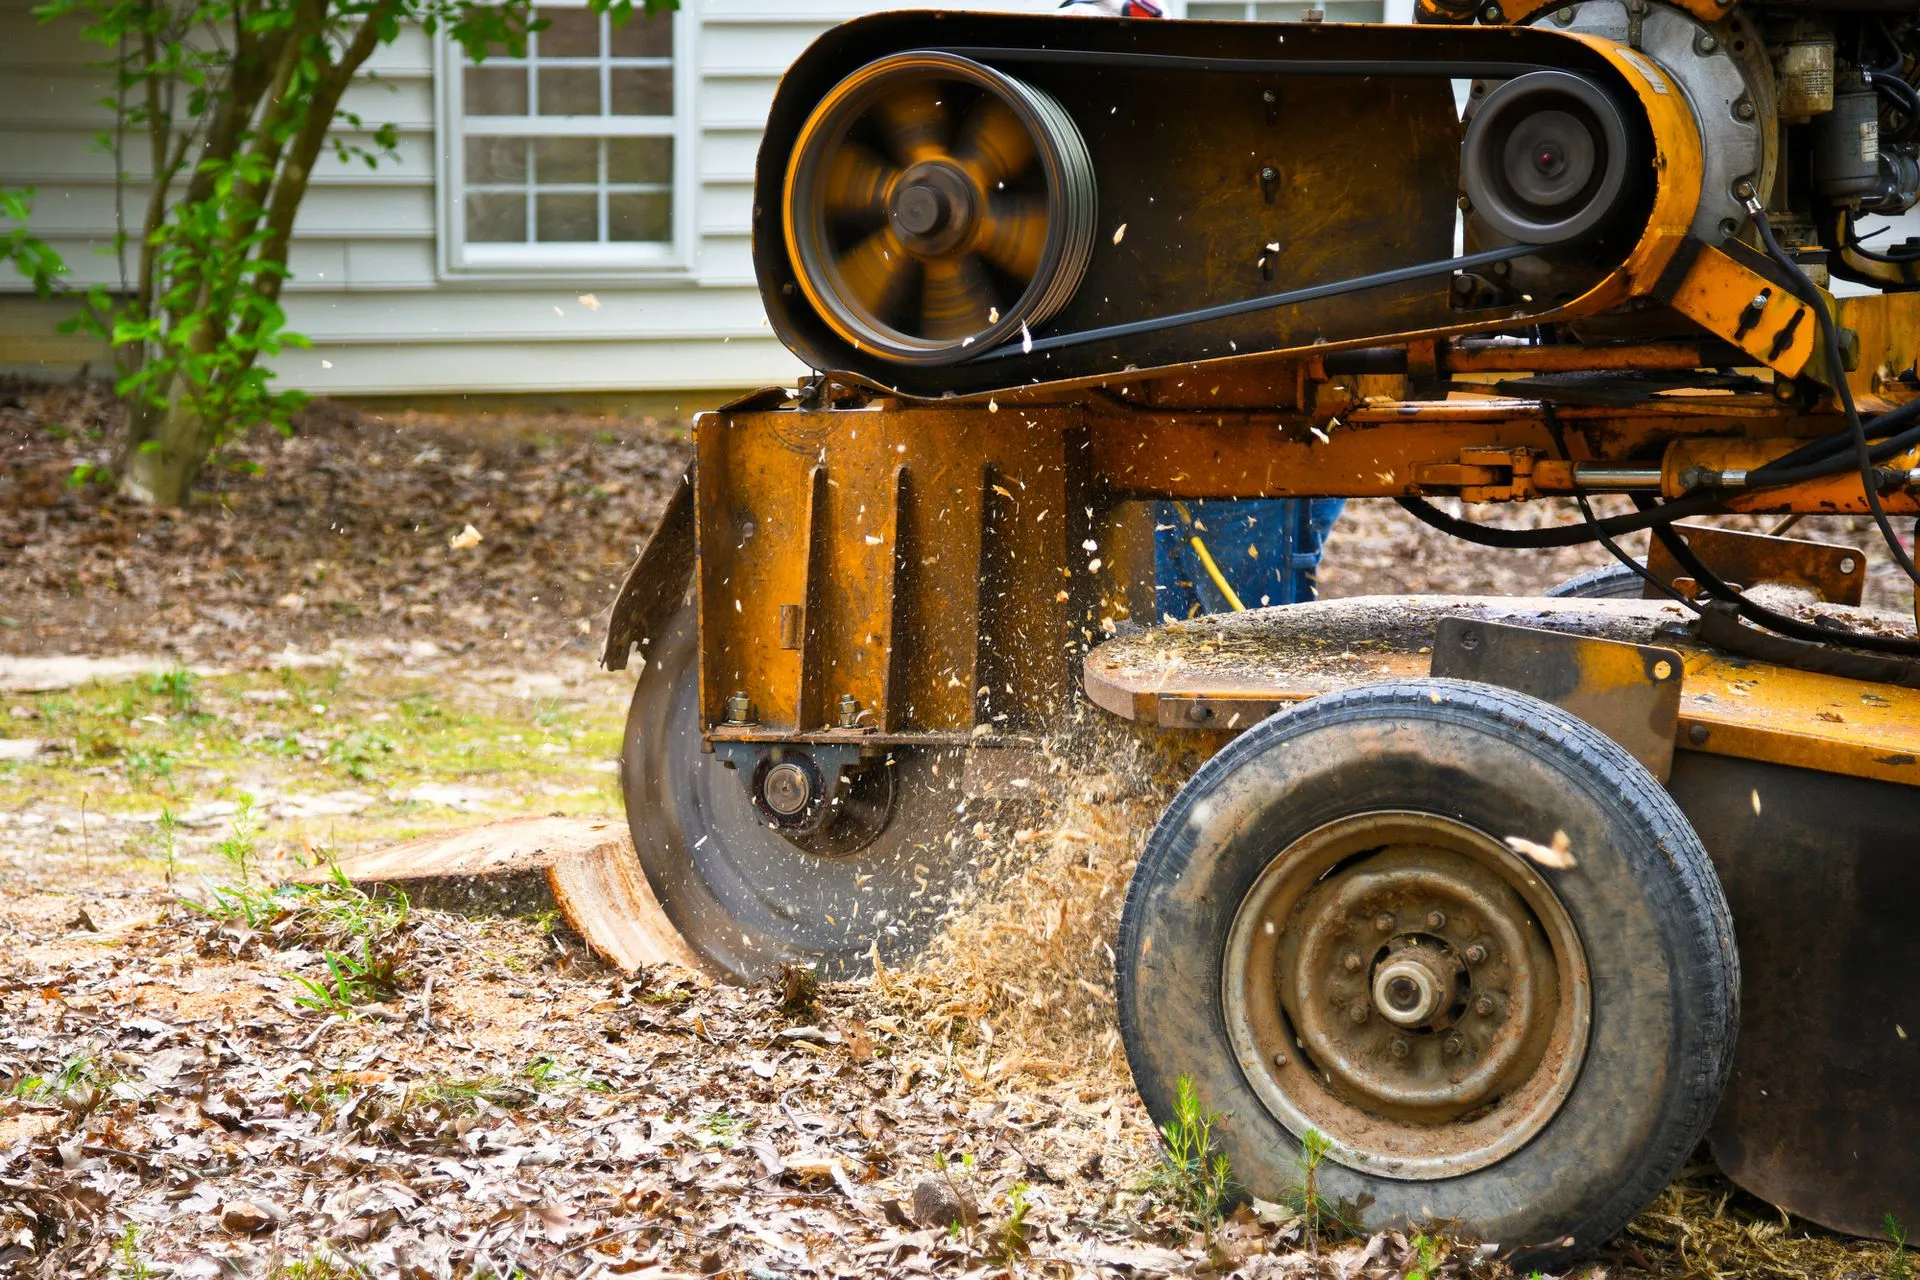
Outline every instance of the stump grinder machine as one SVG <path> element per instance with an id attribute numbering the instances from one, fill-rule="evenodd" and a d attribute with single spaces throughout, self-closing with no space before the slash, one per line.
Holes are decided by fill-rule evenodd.
<path id="1" fill-rule="evenodd" d="M 1867 557 L 1855 546 L 1735 530 L 1717 515 L 1868 516 L 1899 566 L 1920 495 L 1920 243 L 1873 232 L 1920 193 L 1920 7 L 1894 0 L 1425 0 L 1416 25 L 1256 24 L 921 12 L 876 14 L 829 31 L 785 75 L 759 154 L 753 216 L 756 275 L 773 330 L 818 376 L 699 417 L 692 468 L 617 598 L 604 661 L 641 666 L 622 761 L 635 847 L 669 917 L 714 970 L 744 977 L 788 961 L 848 974 L 924 943 L 962 869 L 968 799 L 1007 789 L 1075 698 L 1211 750 L 1145 841 L 1115 944 L 1118 1014 L 1134 1079 L 1158 1121 L 1190 1076 L 1242 1186 L 1272 1200 L 1296 1182 L 1303 1136 L 1326 1138 L 1319 1188 L 1370 1227 L 1449 1221 L 1530 1260 L 1597 1246 L 1653 1198 L 1703 1141 L 1740 1185 L 1812 1221 L 1863 1235 L 1920 1219 L 1920 652 L 1911 616 L 1861 607 Z M 1622 569 L 1539 599 L 1370 596 L 1176 620 L 1155 609 L 1151 510 L 1159 501 L 1389 497 L 1448 534 L 1495 547 L 1609 546 Z M 1565 520 L 1495 528 L 1460 505 L 1570 498 Z"/>

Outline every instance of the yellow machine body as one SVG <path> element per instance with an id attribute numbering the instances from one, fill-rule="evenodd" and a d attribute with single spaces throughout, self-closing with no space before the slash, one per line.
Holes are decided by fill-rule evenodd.
<path id="1" fill-rule="evenodd" d="M 1907 1097 L 1920 1023 L 1911 981 L 1920 953 L 1888 903 L 1920 901 L 1911 835 L 1920 819 L 1920 667 L 1856 652 L 1825 662 L 1724 615 L 1708 630 L 1662 602 L 1333 602 L 1161 627 L 1152 596 L 1152 499 L 1347 497 L 1507 502 L 1612 491 L 1682 501 L 1731 476 L 1717 510 L 1828 515 L 1869 509 L 1857 471 L 1750 490 L 1736 480 L 1843 428 L 1842 388 L 1866 415 L 1889 411 L 1919 396 L 1920 292 L 1807 297 L 1746 231 L 1721 237 L 1701 209 L 1718 200 L 1699 90 L 1631 41 L 1556 25 L 1509 3 L 1499 24 L 1404 27 L 1075 21 L 968 14 L 886 14 L 838 28 L 800 58 L 780 90 L 761 157 L 755 212 L 755 260 L 775 330 L 821 374 L 800 394 L 767 392 L 698 418 L 691 480 L 621 596 L 607 648 L 610 666 L 665 633 L 688 585 L 697 619 L 699 738 L 755 778 L 792 751 L 854 761 L 917 748 L 982 759 L 1032 746 L 1080 692 L 1115 715 L 1222 743 L 1291 704 L 1368 681 L 1428 674 L 1450 618 L 1557 633 L 1571 646 L 1534 693 L 1596 723 L 1664 781 L 1705 839 L 1733 907 L 1745 972 L 1744 1032 L 1714 1143 L 1731 1174 L 1786 1207 L 1850 1231 L 1876 1231 L 1884 1213 L 1920 1220 L 1920 1120 Z M 1098 186 L 1079 287 L 1040 324 L 994 337 L 956 355 L 927 280 L 922 353 L 894 359 L 868 340 L 887 288 L 851 258 L 808 265 L 798 165 L 863 88 L 857 69 L 920 50 L 1017 77 L 1075 120 Z M 1494 83 L 1541 68 L 1576 70 L 1617 104 L 1636 157 L 1618 223 L 1597 240 L 1542 251 L 1560 284 L 1516 293 L 1490 272 L 1443 265 L 1503 243 L 1460 219 L 1462 126 L 1452 82 Z M 1844 547 L 1707 533 L 1691 544 L 1724 577 L 1796 586 L 1846 616 L 1859 604 L 1865 557 Z M 1224 316 L 1207 308 L 1431 262 L 1430 274 Z M 1707 1 L 1653 11 L 1727 43 L 1764 40 L 1764 25 Z M 1225 661 L 1209 644 L 1216 624 L 1266 645 L 1274 661 Z M 1732 208 L 1798 182 L 1770 159 Z M 1887 514 L 1920 514 L 1915 484 L 1889 482 L 1878 495 Z M 1608 645 L 1671 650 L 1665 675 Z M 1886 474 L 1920 475 L 1920 448 L 1880 460 Z M 1624 726 L 1606 708 L 1646 693 L 1650 711 Z M 1819 307 L 1843 335 L 1838 364 L 1822 346 Z M 993 247 L 984 250 L 1031 268 L 1044 253 Z M 845 319 L 821 281 L 849 281 Z M 1396 629 L 1379 620 L 1397 608 L 1424 619 Z"/>

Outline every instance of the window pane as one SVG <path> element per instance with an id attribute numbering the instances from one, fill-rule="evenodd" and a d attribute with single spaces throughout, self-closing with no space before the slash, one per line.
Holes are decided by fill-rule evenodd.
<path id="1" fill-rule="evenodd" d="M 524 243 L 527 239 L 525 197 L 518 193 L 470 193 L 466 196 L 466 237 L 471 242 L 498 243 Z"/>
<path id="2" fill-rule="evenodd" d="M 541 66 L 538 72 L 539 115 L 601 115 L 599 68 L 560 68 Z"/>
<path id="3" fill-rule="evenodd" d="M 650 18 L 637 12 L 624 26 L 614 26 L 611 31 L 611 53 L 617 57 L 671 57 L 673 50 L 673 13 L 662 12 Z"/>
<path id="4" fill-rule="evenodd" d="M 537 17 L 549 21 L 551 25 L 537 34 L 536 56 L 543 58 L 554 57 L 597 57 L 600 52 L 600 15 L 585 9 L 564 9 L 544 8 L 536 10 Z"/>
<path id="5" fill-rule="evenodd" d="M 562 195 L 540 195 L 536 197 L 537 237 L 540 242 L 594 242 L 599 240 L 596 199 L 592 194 L 566 194 Z"/>
<path id="6" fill-rule="evenodd" d="M 641 68 L 617 67 L 611 70 L 611 113 L 617 115 L 672 115 L 674 108 L 673 73 L 671 68 Z"/>
<path id="7" fill-rule="evenodd" d="M 614 241 L 666 241 L 671 239 L 671 195 L 663 193 L 613 193 L 608 196 L 609 230 L 608 239 Z"/>
<path id="8" fill-rule="evenodd" d="M 533 144 L 536 183 L 544 185 L 565 183 L 578 184 L 596 184 L 599 179 L 599 141 L 591 138 L 562 138 L 537 138 Z"/>
<path id="9" fill-rule="evenodd" d="M 465 140 L 465 176 L 467 182 L 477 184 L 525 183 L 526 179 L 526 142 L 521 138 L 471 137 Z"/>
<path id="10" fill-rule="evenodd" d="M 465 70 L 464 105 L 466 113 L 476 115 L 524 115 L 527 110 L 527 70 L 523 67 L 469 67 Z"/>
<path id="11" fill-rule="evenodd" d="M 615 138 L 607 140 L 608 182 L 615 184 L 668 183 L 672 181 L 673 143 L 672 138 Z"/>

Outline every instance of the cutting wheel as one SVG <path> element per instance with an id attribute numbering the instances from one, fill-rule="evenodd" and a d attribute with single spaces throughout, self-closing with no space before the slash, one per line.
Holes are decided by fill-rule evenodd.
<path id="1" fill-rule="evenodd" d="M 648 648 L 627 721 L 621 760 L 622 789 L 634 845 L 653 891 L 676 929 L 701 958 L 734 978 L 755 979 L 784 963 L 807 964 L 839 978 L 869 971 L 874 954 L 891 964 L 921 949 L 943 915 L 962 864 L 949 842 L 955 799 L 933 772 L 934 753 L 900 751 L 879 758 L 843 791 L 835 819 L 803 835 L 787 832 L 758 809 L 739 770 L 725 768 L 719 755 L 704 751 L 700 733 L 696 635 L 692 608 L 684 608 Z"/>
<path id="2" fill-rule="evenodd" d="M 808 119 L 795 146 L 785 190 L 785 230 L 798 283 L 819 314 L 843 339 L 900 363 L 945 364 L 970 357 L 1039 327 L 1074 295 L 1091 254 L 1096 206 L 1093 172 L 1084 141 L 1068 114 L 1047 94 L 991 68 L 948 53 L 914 52 L 874 61 L 841 82 Z"/>

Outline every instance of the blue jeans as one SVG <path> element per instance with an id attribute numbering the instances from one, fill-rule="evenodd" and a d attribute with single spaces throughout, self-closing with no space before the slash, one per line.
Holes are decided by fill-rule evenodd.
<path id="1" fill-rule="evenodd" d="M 1327 536 L 1344 507 L 1344 499 L 1195 500 L 1185 503 L 1186 519 L 1175 502 L 1155 502 L 1155 572 L 1159 615 L 1179 619 L 1232 609 L 1190 543 L 1193 536 L 1201 538 L 1222 576 L 1248 609 L 1315 599 L 1317 568 Z"/>

